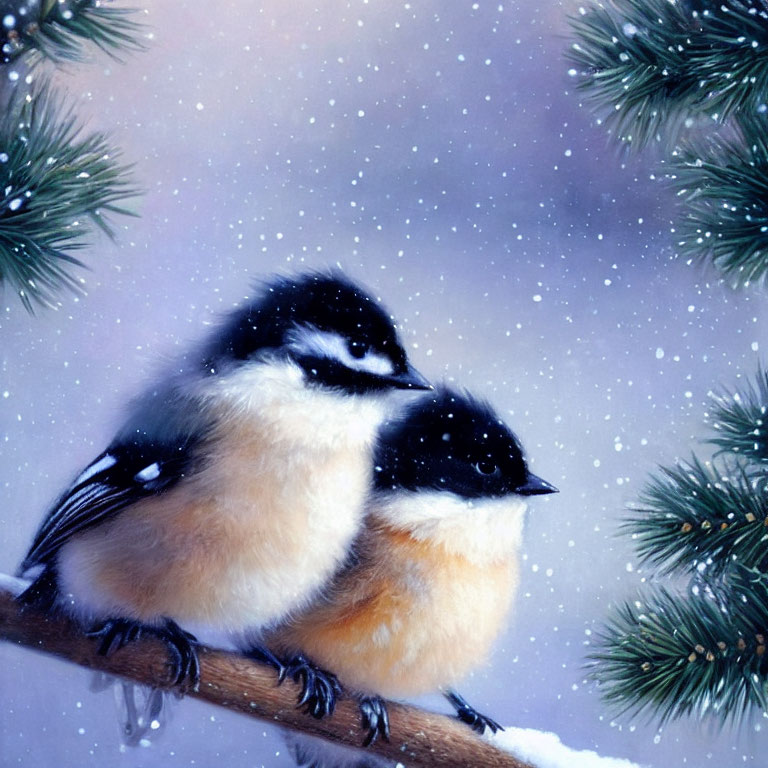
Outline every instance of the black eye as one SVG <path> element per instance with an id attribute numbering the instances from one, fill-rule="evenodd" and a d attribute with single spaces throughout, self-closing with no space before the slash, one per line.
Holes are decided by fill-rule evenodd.
<path id="1" fill-rule="evenodd" d="M 498 468 L 496 464 L 492 461 L 485 459 L 479 461 L 475 463 L 474 467 L 478 473 L 485 476 L 489 476 L 495 474 Z"/>
<path id="2" fill-rule="evenodd" d="M 347 344 L 348 350 L 352 357 L 356 359 L 362 359 L 369 350 L 369 346 L 366 342 L 360 341 L 349 341 Z"/>

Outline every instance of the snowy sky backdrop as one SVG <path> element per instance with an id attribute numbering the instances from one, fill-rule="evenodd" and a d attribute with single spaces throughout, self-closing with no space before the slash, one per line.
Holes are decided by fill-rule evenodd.
<path id="1" fill-rule="evenodd" d="M 489 664 L 460 689 L 476 707 L 511 725 L 555 731 L 568 746 L 624 757 L 652 766 L 757 765 L 765 747 L 760 729 L 718 732 L 711 724 L 680 723 L 658 731 L 640 718 L 609 716 L 581 674 L 585 645 L 613 599 L 631 596 L 641 577 L 628 542 L 615 536 L 618 517 L 656 464 L 689 454 L 703 436 L 708 391 L 754 372 L 768 320 L 766 294 L 756 289 L 734 294 L 706 272 L 672 260 L 671 195 L 656 181 L 649 156 L 624 165 L 573 93 L 563 53 L 570 2 L 382 1 L 151 2 L 142 2 L 155 34 L 148 52 L 120 64 L 100 58 L 61 77 L 90 127 L 110 130 L 146 191 L 137 220 L 126 220 L 117 245 L 102 240 L 89 254 L 88 298 L 66 301 L 63 310 L 30 318 L 11 294 L 2 298 L 0 361 L 0 570 L 14 570 L 45 508 L 81 466 L 103 449 L 118 421 L 120 405 L 153 370 L 157 359 L 200 333 L 204 325 L 248 293 L 251 276 L 337 263 L 382 296 L 401 323 L 416 365 L 432 378 L 454 381 L 490 398 L 524 441 L 534 471 L 559 486 L 561 494 L 534 501 L 528 525 L 523 583 L 513 622 Z M 230 768 L 291 765 L 279 741 L 265 726 L 186 700 L 162 740 L 149 749 L 119 753 L 116 720 L 108 695 L 89 693 L 87 672 L 0 644 L 0 765 L 155 766 L 211 765 L 218 757 Z"/>

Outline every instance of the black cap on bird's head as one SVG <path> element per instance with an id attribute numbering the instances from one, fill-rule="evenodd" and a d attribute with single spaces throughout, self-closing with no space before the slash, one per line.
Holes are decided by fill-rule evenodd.
<path id="1" fill-rule="evenodd" d="M 442 490 L 470 499 L 516 494 L 526 496 L 557 492 L 556 488 L 529 471 L 519 442 L 513 432 L 502 422 L 489 405 L 447 389 L 440 389 L 436 393 L 423 396 L 407 408 L 401 417 L 385 426 L 380 433 L 376 459 L 375 485 L 378 490 Z"/>
<path id="2" fill-rule="evenodd" d="M 284 354 L 301 365 L 308 382 L 354 393 L 369 392 L 391 388 L 408 389 L 431 389 L 431 384 L 411 366 L 390 316 L 373 297 L 338 272 L 312 272 L 293 277 L 280 277 L 266 283 L 260 295 L 246 307 L 233 313 L 207 358 L 214 361 L 227 359 L 244 362 L 266 351 Z"/>

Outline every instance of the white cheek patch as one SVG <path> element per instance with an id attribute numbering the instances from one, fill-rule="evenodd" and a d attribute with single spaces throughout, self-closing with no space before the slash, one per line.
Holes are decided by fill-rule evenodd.
<path id="1" fill-rule="evenodd" d="M 377 495 L 370 504 L 369 511 L 373 517 L 386 523 L 397 529 L 407 531 L 416 539 L 442 545 L 450 552 L 462 555 L 480 564 L 511 557 L 522 544 L 523 520 L 527 506 L 525 498 L 511 494 L 503 497 L 468 500 L 450 492 L 425 490 L 415 491 L 400 490 L 395 492 Z"/>
<path id="2" fill-rule="evenodd" d="M 386 356 L 371 350 L 367 351 L 362 358 L 355 358 L 349 351 L 346 340 L 340 335 L 332 332 L 322 331 L 310 326 L 298 326 L 291 335 L 290 344 L 292 349 L 302 354 L 308 354 L 331 359 L 339 362 L 349 369 L 370 373 L 376 375 L 391 375 L 395 373 L 393 362 Z"/>

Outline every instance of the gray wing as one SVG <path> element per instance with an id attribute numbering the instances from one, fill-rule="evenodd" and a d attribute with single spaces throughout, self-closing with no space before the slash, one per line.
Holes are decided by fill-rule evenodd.
<path id="1" fill-rule="evenodd" d="M 166 390 L 165 397 L 153 391 L 135 402 L 133 414 L 111 445 L 85 468 L 55 503 L 42 523 L 26 556 L 19 569 L 22 573 L 35 566 L 48 564 L 64 543 L 75 534 L 119 513 L 123 509 L 145 498 L 165 492 L 193 470 L 195 448 L 206 432 L 199 407 L 184 409 L 181 399 L 170 390 Z M 195 416 L 187 418 L 188 412 Z"/>

